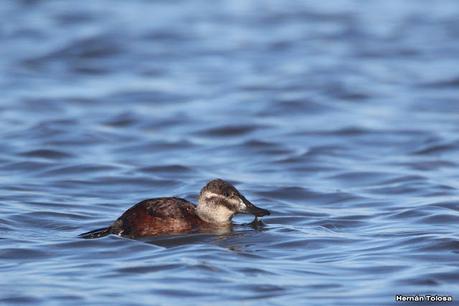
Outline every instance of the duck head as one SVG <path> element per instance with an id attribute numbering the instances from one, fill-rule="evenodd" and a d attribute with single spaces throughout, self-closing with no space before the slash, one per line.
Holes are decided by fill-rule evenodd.
<path id="1" fill-rule="evenodd" d="M 270 215 L 268 210 L 257 207 L 249 201 L 231 184 L 221 179 L 215 179 L 208 182 L 206 186 L 203 187 L 200 193 L 198 206 L 197 207 L 197 215 L 203 220 L 210 223 L 225 225 L 230 223 L 233 216 L 238 213 L 249 214 L 259 217 Z"/>

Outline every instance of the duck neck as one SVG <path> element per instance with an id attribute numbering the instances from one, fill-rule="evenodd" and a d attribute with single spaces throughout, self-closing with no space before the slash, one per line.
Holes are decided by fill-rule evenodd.
<path id="1" fill-rule="evenodd" d="M 220 205 L 222 204 L 218 202 L 221 200 L 217 198 L 215 199 L 211 198 L 203 199 L 200 198 L 196 209 L 196 213 L 200 219 L 208 223 L 215 225 L 221 226 L 225 226 L 231 224 L 231 222 L 234 212 L 228 209 L 225 205 Z"/>

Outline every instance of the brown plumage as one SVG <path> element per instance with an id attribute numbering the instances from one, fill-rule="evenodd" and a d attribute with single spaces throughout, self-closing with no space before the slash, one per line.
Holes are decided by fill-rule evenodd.
<path id="1" fill-rule="evenodd" d="M 116 234 L 133 237 L 153 236 L 168 233 L 173 233 L 188 232 L 206 225 L 195 213 L 196 206 L 184 199 L 173 197 L 171 198 L 160 198 L 145 200 L 135 205 L 126 211 L 112 226 L 111 233 Z"/>
<path id="2" fill-rule="evenodd" d="M 109 234 L 114 234 L 134 238 L 138 237 L 155 236 L 165 234 L 191 232 L 195 230 L 204 230 L 231 225 L 231 220 L 234 214 L 239 213 L 249 213 L 259 216 L 269 215 L 269 211 L 256 207 L 245 198 L 239 192 L 233 185 L 220 179 L 211 180 L 201 191 L 198 206 L 193 205 L 192 203 L 184 199 L 176 197 L 167 197 L 150 199 L 142 201 L 133 206 L 127 210 L 109 227 L 91 231 L 80 235 L 83 238 L 97 238 L 105 236 Z"/>

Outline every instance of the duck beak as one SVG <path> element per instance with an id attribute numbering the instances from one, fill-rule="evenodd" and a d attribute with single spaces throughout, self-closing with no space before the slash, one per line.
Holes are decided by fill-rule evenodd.
<path id="1" fill-rule="evenodd" d="M 270 213 L 268 210 L 260 208 L 256 206 L 246 199 L 245 197 L 241 196 L 241 198 L 243 202 L 245 205 L 245 209 L 242 211 L 240 212 L 245 213 L 251 214 L 258 217 L 260 217 L 270 215 Z"/>

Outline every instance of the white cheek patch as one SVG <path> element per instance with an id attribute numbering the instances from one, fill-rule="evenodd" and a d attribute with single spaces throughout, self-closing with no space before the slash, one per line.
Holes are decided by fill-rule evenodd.
<path id="1" fill-rule="evenodd" d="M 219 194 L 214 193 L 210 192 L 205 192 L 204 197 L 207 199 L 216 197 L 219 198 L 226 199 L 225 197 Z"/>
<path id="2" fill-rule="evenodd" d="M 246 210 L 247 208 L 246 204 L 241 200 L 243 199 L 239 199 L 239 209 L 242 211 Z"/>
<path id="3" fill-rule="evenodd" d="M 241 210 L 242 210 L 246 209 L 246 205 L 243 203 L 242 199 L 236 198 L 228 198 L 220 194 L 218 194 L 211 192 L 205 192 L 204 197 L 204 198 L 208 199 L 213 198 L 219 198 L 224 200 L 230 203 L 235 207 L 237 207 Z"/>

